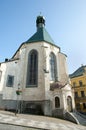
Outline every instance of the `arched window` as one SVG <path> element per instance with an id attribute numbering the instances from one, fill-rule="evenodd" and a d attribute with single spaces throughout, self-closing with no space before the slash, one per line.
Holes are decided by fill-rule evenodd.
<path id="1" fill-rule="evenodd" d="M 26 83 L 27 87 L 32 85 L 33 87 L 37 85 L 38 75 L 38 52 L 36 50 L 32 50 L 29 54 L 28 58 L 28 62 L 27 75 L 27 85 Z"/>
<path id="2" fill-rule="evenodd" d="M 50 80 L 51 80 L 55 81 L 56 77 L 56 58 L 53 52 L 52 54 L 51 52 L 50 57 Z"/>
<path id="3" fill-rule="evenodd" d="M 60 106 L 60 101 L 59 97 L 55 97 L 55 108 L 59 108 Z"/>
<path id="4" fill-rule="evenodd" d="M 72 100 L 71 96 L 68 96 L 67 99 L 67 104 L 68 108 L 67 106 L 68 110 L 69 111 L 71 112 L 72 110 Z"/>

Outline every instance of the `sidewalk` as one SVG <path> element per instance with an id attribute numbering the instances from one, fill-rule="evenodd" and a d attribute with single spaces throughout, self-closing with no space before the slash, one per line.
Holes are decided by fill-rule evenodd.
<path id="1" fill-rule="evenodd" d="M 86 127 L 84 126 L 78 125 L 68 121 L 63 120 L 56 118 L 41 116 L 32 115 L 18 114 L 15 116 L 15 114 L 10 112 L 4 111 L 0 111 L 0 123 L 9 124 L 17 126 L 31 127 L 44 129 L 49 130 L 86 130 Z"/>

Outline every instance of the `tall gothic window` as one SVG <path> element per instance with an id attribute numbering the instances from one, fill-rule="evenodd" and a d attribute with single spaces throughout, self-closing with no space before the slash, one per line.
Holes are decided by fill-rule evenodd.
<path id="1" fill-rule="evenodd" d="M 28 58 L 28 62 L 27 75 L 27 85 L 26 83 L 27 87 L 32 86 L 33 86 L 33 87 L 37 85 L 38 73 L 38 52 L 36 50 L 32 50 L 29 54 Z"/>
<path id="2" fill-rule="evenodd" d="M 53 52 L 52 54 L 51 52 L 50 57 L 50 80 L 51 80 L 55 81 L 56 79 L 56 58 Z"/>

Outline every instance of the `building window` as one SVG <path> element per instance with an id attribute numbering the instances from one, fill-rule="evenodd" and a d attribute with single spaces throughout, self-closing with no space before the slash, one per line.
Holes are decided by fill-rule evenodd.
<path id="1" fill-rule="evenodd" d="M 75 92 L 75 98 L 79 97 L 78 96 L 78 92 Z"/>
<path id="2" fill-rule="evenodd" d="M 1 69 L 0 72 L 0 80 L 1 82 L 2 73 Z"/>
<path id="3" fill-rule="evenodd" d="M 86 109 L 86 103 L 83 103 L 83 109 Z"/>
<path id="4" fill-rule="evenodd" d="M 55 97 L 55 108 L 59 108 L 60 106 L 60 101 L 59 97 Z"/>
<path id="5" fill-rule="evenodd" d="M 82 86 L 83 85 L 82 81 L 79 81 L 79 85 Z"/>
<path id="6" fill-rule="evenodd" d="M 73 81 L 73 87 L 77 86 L 76 85 L 75 81 L 74 83 Z"/>
<path id="7" fill-rule="evenodd" d="M 54 54 L 52 52 L 50 55 L 50 80 L 51 80 L 55 81 L 56 79 L 56 58 Z"/>
<path id="8" fill-rule="evenodd" d="M 85 95 L 84 91 L 81 91 L 81 97 L 85 97 Z"/>
<path id="9" fill-rule="evenodd" d="M 7 80 L 7 86 L 9 87 L 13 87 L 14 81 L 14 76 L 10 75 L 8 75 Z"/>
<path id="10" fill-rule="evenodd" d="M 36 50 L 32 50 L 29 54 L 28 58 L 28 62 L 27 75 L 27 84 L 26 82 L 27 87 L 30 86 L 36 86 L 37 85 L 38 75 L 38 52 Z"/>
<path id="11" fill-rule="evenodd" d="M 80 103 L 76 103 L 76 108 L 79 112 L 81 110 Z"/>

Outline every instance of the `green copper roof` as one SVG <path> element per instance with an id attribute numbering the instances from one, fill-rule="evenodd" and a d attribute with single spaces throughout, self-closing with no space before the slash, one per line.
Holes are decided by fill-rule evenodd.
<path id="1" fill-rule="evenodd" d="M 53 44 L 54 44 L 54 42 L 47 31 L 46 31 L 45 27 L 42 27 L 38 28 L 37 32 L 29 39 L 25 42 L 28 43 L 30 43 L 43 41 Z"/>
<path id="2" fill-rule="evenodd" d="M 70 74 L 70 78 L 72 78 L 80 76 L 84 74 L 85 72 L 85 70 L 86 66 L 82 66 L 78 68 L 74 73 Z"/>

